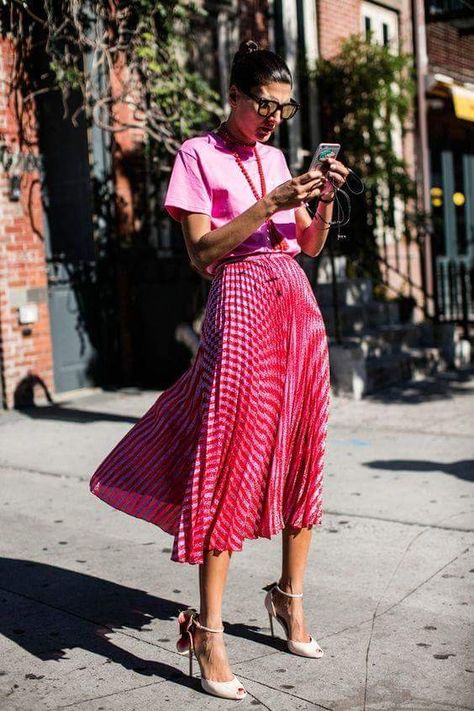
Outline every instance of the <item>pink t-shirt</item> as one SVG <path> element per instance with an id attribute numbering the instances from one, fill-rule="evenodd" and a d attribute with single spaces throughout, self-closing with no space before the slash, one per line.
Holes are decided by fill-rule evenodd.
<path id="1" fill-rule="evenodd" d="M 252 206 L 256 199 L 234 156 L 220 136 L 208 130 L 204 135 L 194 137 L 184 141 L 176 155 L 164 203 L 164 207 L 175 220 L 180 221 L 182 210 L 210 215 L 212 230 L 221 227 Z M 258 142 L 257 146 L 265 177 L 267 193 L 292 177 L 282 151 L 276 147 Z M 218 264 L 230 258 L 262 252 L 273 252 L 266 222 L 238 246 L 206 268 L 209 273 L 214 274 Z M 286 239 L 288 246 L 285 252 L 293 256 L 301 252 L 296 236 L 295 208 L 274 213 L 272 220 Z M 257 162 L 252 147 L 239 146 L 237 150 L 260 196 L 260 181 Z"/>

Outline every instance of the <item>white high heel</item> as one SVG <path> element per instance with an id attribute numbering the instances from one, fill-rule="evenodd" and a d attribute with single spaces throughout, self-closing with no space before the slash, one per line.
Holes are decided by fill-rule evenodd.
<path id="1" fill-rule="evenodd" d="M 189 608 L 180 612 L 178 618 L 180 636 L 176 643 L 177 651 L 181 654 L 189 654 L 189 676 L 192 676 L 192 663 L 194 648 L 194 636 L 195 626 L 207 631 L 216 633 L 224 631 L 224 627 L 217 629 L 206 627 L 199 622 L 197 610 Z M 201 687 L 208 693 L 223 698 L 239 700 L 245 698 L 248 694 L 238 678 L 234 675 L 233 680 L 221 682 L 209 680 L 201 676 Z"/>
<path id="2" fill-rule="evenodd" d="M 272 637 L 276 636 L 274 635 L 273 617 L 277 620 L 283 628 L 287 639 L 287 646 L 289 651 L 294 654 L 307 657 L 319 658 L 323 656 L 324 652 L 315 639 L 310 634 L 310 641 L 306 642 L 297 641 L 289 639 L 289 630 L 287 622 L 285 618 L 278 614 L 275 608 L 272 595 L 272 591 L 275 589 L 281 593 L 289 597 L 299 598 L 303 598 L 303 593 L 294 594 L 286 592 L 280 588 L 276 582 L 270 586 L 266 595 L 264 601 L 269 617 L 271 633 Z"/>

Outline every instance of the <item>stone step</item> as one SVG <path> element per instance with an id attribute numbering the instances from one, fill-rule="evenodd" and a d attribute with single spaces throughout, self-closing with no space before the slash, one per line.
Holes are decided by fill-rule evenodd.
<path id="1" fill-rule="evenodd" d="M 412 378 L 412 367 L 411 358 L 409 353 L 399 352 L 401 353 L 387 353 L 379 357 L 371 356 L 366 359 L 366 375 L 367 379 L 364 394 L 368 394 L 399 382 Z"/>
<path id="2" fill-rule="evenodd" d="M 389 325 L 385 324 L 380 326 L 375 329 L 367 329 L 356 335 L 344 337 L 344 340 L 359 344 L 363 352 L 366 357 L 383 355 L 387 353 L 398 353 L 405 349 L 405 346 L 409 345 L 416 340 L 413 334 L 417 332 L 417 328 L 416 324 L 410 323 L 405 324 L 393 324 Z"/>
<path id="3" fill-rule="evenodd" d="M 345 305 L 349 306 L 367 304 L 373 301 L 372 294 L 372 283 L 370 279 L 366 278 L 358 278 L 356 279 L 344 280 L 337 282 L 337 288 L 338 302 L 341 307 Z M 333 302 L 333 286 L 329 283 L 319 283 L 314 288 L 314 292 L 317 300 L 320 306 L 332 306 Z"/>
<path id="4" fill-rule="evenodd" d="M 368 330 L 378 328 L 385 325 L 393 325 L 399 323 L 399 316 L 398 303 L 392 302 L 373 301 L 362 305 L 347 305 L 340 307 L 339 311 L 341 330 L 341 336 L 346 336 L 359 335 Z M 332 337 L 335 333 L 334 312 L 334 307 L 327 305 L 320 305 L 320 310 L 324 320 L 327 334 Z"/>
<path id="5" fill-rule="evenodd" d="M 405 344 L 402 349 L 397 352 L 387 352 L 367 354 L 360 341 L 356 339 L 346 339 L 339 345 L 329 339 L 329 347 L 331 374 L 331 384 L 335 393 L 346 393 L 351 394 L 357 399 L 388 386 L 409 379 L 419 379 L 445 369 L 447 365 L 440 348 L 429 346 L 410 347 Z"/>
<path id="6" fill-rule="evenodd" d="M 442 371 L 446 371 L 448 364 L 443 356 L 441 348 L 434 346 L 419 346 L 417 347 L 407 346 L 405 352 L 409 354 L 410 358 L 411 374 L 411 378 L 418 380 Z"/>

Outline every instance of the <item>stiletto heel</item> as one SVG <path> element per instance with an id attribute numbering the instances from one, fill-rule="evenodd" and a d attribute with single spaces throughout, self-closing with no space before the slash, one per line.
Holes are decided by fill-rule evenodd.
<path id="1" fill-rule="evenodd" d="M 189 676 L 193 676 L 192 667 L 193 652 L 199 663 L 199 659 L 195 653 L 194 638 L 194 634 L 196 626 L 207 631 L 216 633 L 224 631 L 224 627 L 217 629 L 206 627 L 200 623 L 198 619 L 199 615 L 193 607 L 183 611 L 178 614 L 179 636 L 176 645 L 177 651 L 181 654 L 189 654 Z M 221 682 L 206 679 L 201 674 L 201 687 L 208 693 L 223 698 L 239 700 L 245 698 L 247 693 L 240 681 L 234 674 L 233 680 Z"/>
<path id="2" fill-rule="evenodd" d="M 270 626 L 271 632 L 271 636 L 273 637 L 275 636 L 273 624 L 273 618 L 271 613 L 269 611 L 268 613 Z"/>
<path id="3" fill-rule="evenodd" d="M 289 630 L 286 619 L 277 613 L 273 602 L 272 591 L 275 589 L 281 593 L 289 597 L 294 597 L 303 598 L 303 593 L 294 594 L 285 592 L 278 585 L 276 582 L 266 587 L 267 593 L 264 600 L 265 607 L 269 615 L 271 634 L 274 638 L 273 617 L 279 622 L 285 632 L 288 650 L 292 653 L 302 656 L 308 657 L 319 658 L 323 656 L 324 652 L 315 639 L 310 635 L 310 642 L 302 642 L 289 639 Z"/>

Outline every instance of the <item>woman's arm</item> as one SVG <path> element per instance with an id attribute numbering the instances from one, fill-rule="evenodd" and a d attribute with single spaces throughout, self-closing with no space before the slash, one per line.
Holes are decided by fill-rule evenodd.
<path id="1" fill-rule="evenodd" d="M 266 195 L 245 211 L 218 229 L 211 230 L 211 224 L 210 217 L 205 214 L 182 211 L 181 223 L 186 246 L 193 268 L 204 276 L 206 267 L 235 248 L 251 234 L 257 230 L 266 220 L 274 214 L 274 207 Z"/>
<path id="2" fill-rule="evenodd" d="M 197 271 L 204 272 L 206 267 L 230 252 L 257 230 L 265 221 L 279 211 L 301 206 L 303 200 L 310 199 L 319 193 L 319 187 L 324 183 L 319 171 L 312 171 L 285 182 L 257 201 L 249 208 L 221 227 L 211 230 L 209 215 L 182 210 L 181 221 L 186 246 L 191 262 Z"/>
<path id="3" fill-rule="evenodd" d="M 328 234 L 330 225 L 326 224 L 332 220 L 334 202 L 329 201 L 334 197 L 334 190 L 323 190 L 313 220 L 304 206 L 299 207 L 295 212 L 297 235 L 298 242 L 303 252 L 308 255 L 315 257 L 322 251 Z M 331 158 L 329 158 L 322 162 L 325 163 L 325 175 L 335 187 L 340 188 L 346 181 L 349 171 L 341 162 Z M 330 188 L 329 182 L 326 182 L 327 188 Z"/>
<path id="4" fill-rule="evenodd" d="M 297 240 L 303 252 L 309 256 L 315 257 L 321 252 L 325 244 L 329 231 L 329 226 L 325 223 L 331 221 L 333 212 L 333 202 L 328 203 L 318 202 L 317 211 L 313 219 L 312 219 L 304 205 L 295 211 Z"/>

